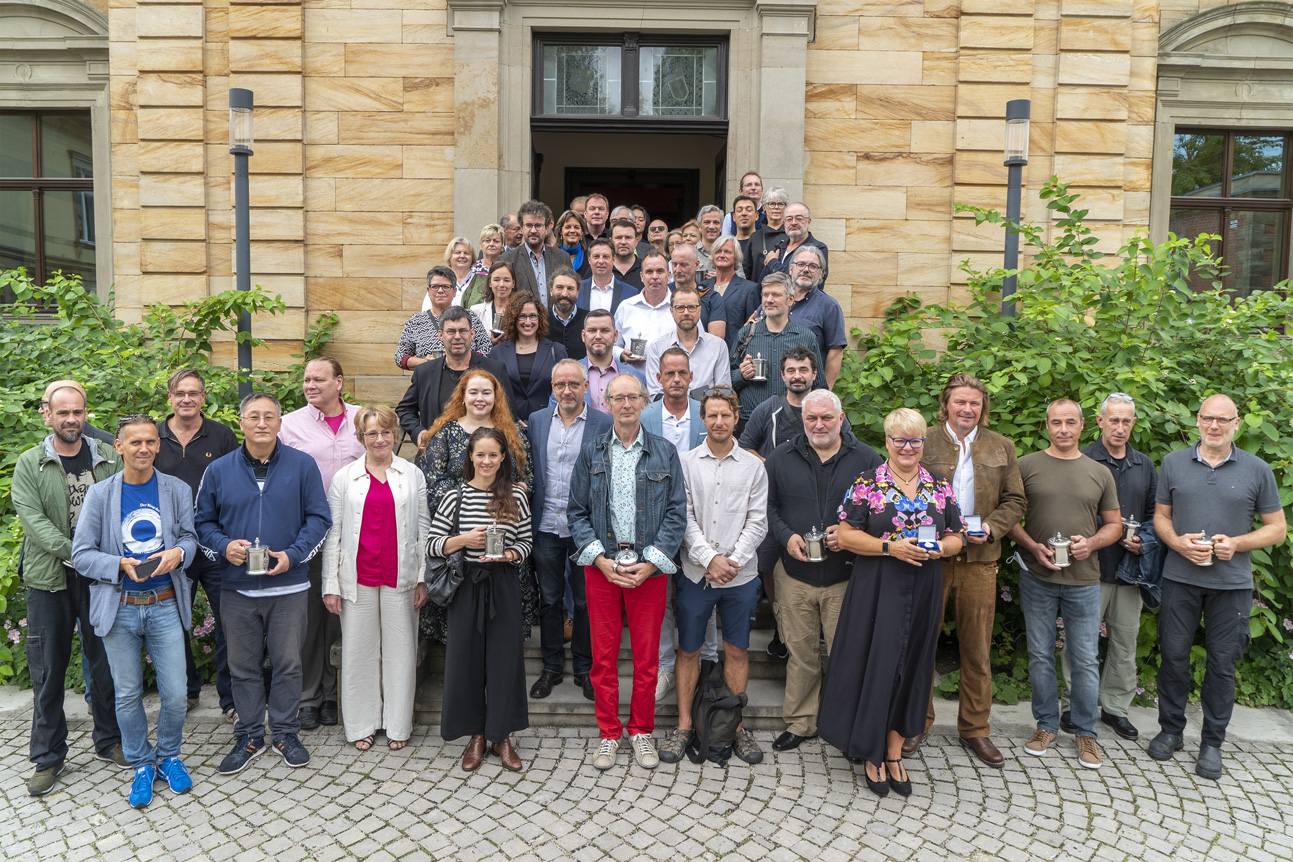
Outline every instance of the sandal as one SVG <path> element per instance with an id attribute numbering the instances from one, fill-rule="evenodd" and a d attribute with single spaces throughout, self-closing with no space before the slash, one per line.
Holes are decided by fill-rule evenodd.
<path id="1" fill-rule="evenodd" d="M 355 741 L 353 744 L 356 749 L 360 751 L 368 751 L 373 745 L 376 739 L 375 735 L 370 735 L 366 737 Z"/>
<path id="2" fill-rule="evenodd" d="M 389 739 L 388 742 L 389 749 L 392 751 L 397 751 L 402 749 L 408 744 L 409 740 L 401 740 Z"/>
<path id="3" fill-rule="evenodd" d="M 889 773 L 888 783 L 890 788 L 896 793 L 903 796 L 910 796 L 912 792 L 912 787 L 910 779 L 900 758 L 898 759 L 886 759 L 885 764 L 897 764 L 897 768 L 885 770 Z M 900 781 L 896 776 L 900 774 L 906 777 Z"/>

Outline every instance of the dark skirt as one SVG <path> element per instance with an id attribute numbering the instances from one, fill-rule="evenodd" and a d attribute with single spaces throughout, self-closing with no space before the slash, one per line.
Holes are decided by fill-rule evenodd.
<path id="1" fill-rule="evenodd" d="M 527 557 L 518 568 L 513 568 L 519 580 L 521 615 L 518 621 L 522 642 L 530 638 L 532 626 L 537 625 L 540 598 L 536 575 L 531 557 Z M 419 637 L 432 639 L 445 644 L 447 636 L 447 610 L 432 602 L 427 602 L 421 610 L 419 617 Z"/>
<path id="2" fill-rule="evenodd" d="M 441 736 L 448 741 L 471 735 L 485 735 L 489 742 L 500 742 L 512 733 L 528 727 L 528 708 L 525 685 L 520 586 L 515 565 L 503 563 L 468 563 L 464 579 L 447 607 L 447 630 Z"/>
<path id="3" fill-rule="evenodd" d="M 878 766 L 886 757 L 886 737 L 890 730 L 909 738 L 923 732 L 929 703 L 942 605 L 941 561 L 926 561 L 919 568 L 890 557 L 857 557 L 845 595 L 825 676 L 818 723 L 820 737 L 851 757 L 862 758 Z"/>

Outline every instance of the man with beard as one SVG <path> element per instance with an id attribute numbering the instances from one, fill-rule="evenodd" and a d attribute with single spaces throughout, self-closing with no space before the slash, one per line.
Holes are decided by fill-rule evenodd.
<path id="1" fill-rule="evenodd" d="M 787 237 L 765 257 L 764 275 L 772 271 L 788 272 L 796 251 L 804 245 L 816 246 L 823 251 L 822 280 L 826 279 L 828 275 L 826 264 L 828 251 L 825 244 L 812 235 L 810 230 L 811 214 L 807 206 L 799 201 L 787 206 L 785 210 L 784 227 Z"/>
<path id="2" fill-rule="evenodd" d="M 822 249 L 807 244 L 794 253 L 789 272 L 795 289 L 789 312 L 790 319 L 811 330 L 817 338 L 819 354 L 824 358 L 824 374 L 828 388 L 832 388 L 838 377 L 847 340 L 842 309 L 838 301 L 821 289 L 825 271 L 825 255 Z"/>
<path id="3" fill-rule="evenodd" d="M 549 295 L 550 299 L 549 314 L 548 338 L 566 348 L 568 358 L 579 360 L 587 355 L 581 336 L 588 310 L 578 307 L 579 281 L 572 269 L 558 269 L 549 278 Z"/>
<path id="4" fill-rule="evenodd" d="M 589 406 L 609 415 L 610 411 L 604 396 L 606 387 L 613 378 L 620 374 L 629 374 L 638 378 L 645 385 L 645 379 L 639 370 L 617 358 L 615 346 L 618 336 L 614 319 L 608 310 L 590 310 L 585 319 L 581 338 L 586 349 L 586 357 L 579 362 L 588 372 L 588 390 L 585 397 Z"/>
<path id="5" fill-rule="evenodd" d="M 784 382 L 779 375 L 765 371 L 763 380 L 758 380 L 753 359 L 760 358 L 766 362 L 765 369 L 780 368 L 780 356 L 793 346 L 805 347 L 815 354 L 817 371 L 812 388 L 826 388 L 825 379 L 821 372 L 820 356 L 816 355 L 817 339 L 809 329 L 790 320 L 788 313 L 791 284 L 785 273 L 774 272 L 765 276 L 761 288 L 764 317 L 743 327 L 730 354 L 733 384 L 739 395 L 744 423 L 755 408 L 771 397 L 784 394 Z"/>
<path id="6" fill-rule="evenodd" d="M 90 617 L 90 582 L 70 565 L 73 539 L 86 494 L 93 483 L 106 480 L 121 469 L 122 460 L 113 447 L 83 437 L 87 404 L 81 390 L 65 385 L 48 394 L 47 419 L 52 431 L 41 443 L 23 452 L 15 463 L 10 496 L 23 528 L 26 543 L 22 575 L 26 588 L 28 668 L 32 668 L 34 704 L 28 757 L 36 767 L 27 784 L 30 796 L 49 794 L 66 765 L 68 728 L 64 708 L 64 680 L 71 653 L 73 629 L 80 623 L 82 649 L 89 659 L 91 703 L 95 757 L 123 769 L 131 767 L 122 750 L 111 672 L 102 640 L 94 631 Z"/>
<path id="7" fill-rule="evenodd" d="M 691 386 L 695 389 L 703 389 L 718 385 L 727 386 L 731 384 L 730 368 L 726 343 L 720 338 L 699 329 L 700 297 L 694 288 L 678 287 L 670 298 L 671 311 L 676 324 L 675 331 L 658 338 L 648 344 L 645 364 L 649 395 L 654 398 L 661 394 L 662 388 L 657 376 L 661 365 L 661 355 L 670 348 L 680 348 L 688 357 L 692 378 Z"/>
<path id="8" fill-rule="evenodd" d="M 721 339 L 725 339 L 727 330 L 726 304 L 723 295 L 713 288 L 713 282 L 702 284 L 697 281 L 698 269 L 698 253 L 695 246 L 685 243 L 675 247 L 670 256 L 673 280 L 669 285 L 670 292 L 686 286 L 695 289 L 701 298 L 700 324 L 705 330 Z"/>

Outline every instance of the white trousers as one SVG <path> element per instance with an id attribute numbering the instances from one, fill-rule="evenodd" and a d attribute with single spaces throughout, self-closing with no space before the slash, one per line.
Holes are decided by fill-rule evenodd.
<path id="1" fill-rule="evenodd" d="M 413 607 L 413 591 L 357 585 L 355 601 L 342 600 L 342 660 L 340 693 L 343 723 L 347 741 L 354 742 L 384 729 L 389 740 L 407 740 L 411 735 L 416 682 L 417 614 Z"/>

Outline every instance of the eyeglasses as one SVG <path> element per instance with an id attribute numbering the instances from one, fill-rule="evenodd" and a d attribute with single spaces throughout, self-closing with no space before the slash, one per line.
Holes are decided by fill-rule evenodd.
<path id="1" fill-rule="evenodd" d="M 909 447 L 914 450 L 918 450 L 922 448 L 926 438 L 899 438 L 890 436 L 889 439 L 893 442 L 895 449 L 901 450 Z"/>
<path id="2" fill-rule="evenodd" d="M 455 289 L 453 285 L 449 284 L 432 284 L 434 285 L 428 285 L 428 291 L 451 291 Z"/>
<path id="3" fill-rule="evenodd" d="M 389 429 L 383 429 L 376 431 L 369 431 L 364 433 L 364 438 L 369 441 L 375 441 L 383 439 L 394 439 L 394 431 Z"/>
<path id="4" fill-rule="evenodd" d="M 652 226 L 648 228 L 648 232 L 654 233 L 667 231 L 665 226 Z"/>
<path id="5" fill-rule="evenodd" d="M 822 268 L 818 263 L 805 263 L 795 262 L 791 264 L 792 268 L 810 271 L 820 271 Z"/>
<path id="6" fill-rule="evenodd" d="M 531 313 L 526 314 L 519 314 L 517 318 L 518 322 L 523 321 L 536 321 L 540 318 L 537 314 Z"/>
<path id="7" fill-rule="evenodd" d="M 705 397 L 719 395 L 729 395 L 734 393 L 733 387 L 728 386 L 716 386 L 705 389 L 702 394 Z"/>
<path id="8" fill-rule="evenodd" d="M 782 201 L 769 201 L 764 204 L 764 208 L 784 209 L 788 204 Z"/>
<path id="9" fill-rule="evenodd" d="M 1211 426 L 1215 425 L 1224 427 L 1238 418 L 1237 416 L 1228 418 L 1222 417 L 1206 416 L 1199 413 L 1198 418 L 1199 423 L 1206 426 Z"/>
<path id="10" fill-rule="evenodd" d="M 581 387 L 585 381 L 559 381 L 553 383 L 553 388 L 560 390 L 567 390 L 565 389 L 575 390 Z"/>
<path id="11" fill-rule="evenodd" d="M 192 390 L 185 390 L 183 391 L 174 391 L 170 393 L 171 396 L 180 399 L 198 399 L 204 395 L 204 391 Z"/>
<path id="12" fill-rule="evenodd" d="M 616 406 L 629 402 L 636 402 L 643 397 L 639 394 L 625 394 L 621 395 L 609 395 L 604 398 L 609 403 Z"/>
<path id="13" fill-rule="evenodd" d="M 690 304 L 686 305 L 673 305 L 674 310 L 693 313 L 700 310 L 701 306 L 697 304 Z"/>

